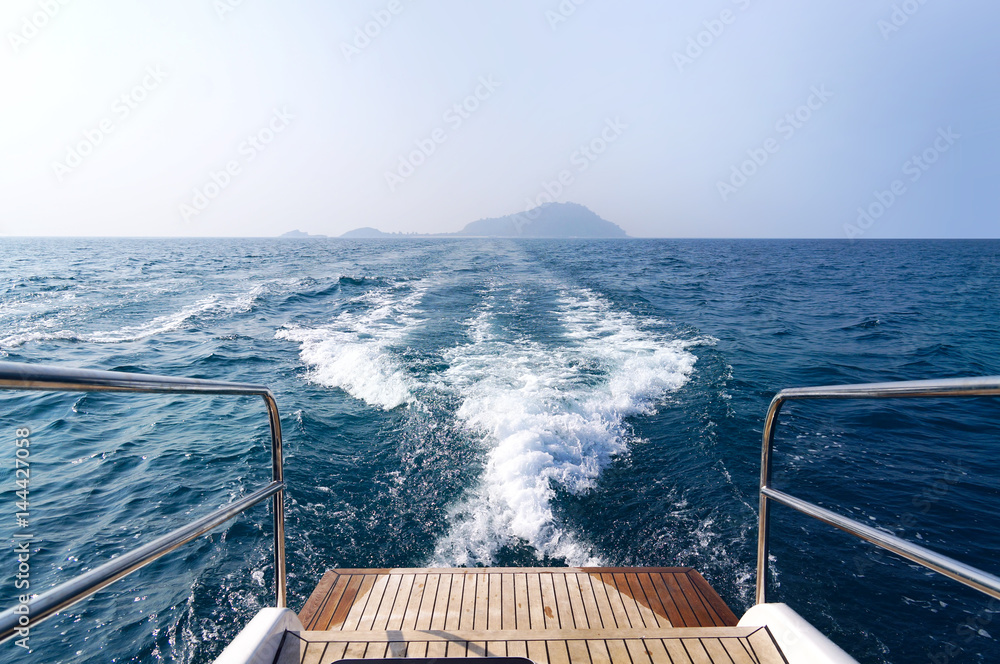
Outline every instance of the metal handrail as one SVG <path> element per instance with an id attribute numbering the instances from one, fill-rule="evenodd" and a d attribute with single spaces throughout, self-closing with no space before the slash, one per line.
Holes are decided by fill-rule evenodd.
<path id="1" fill-rule="evenodd" d="M 771 401 L 764 424 L 761 467 L 758 548 L 757 557 L 756 604 L 767 603 L 767 594 L 770 510 L 770 501 L 778 502 L 944 575 L 1000 600 L 1000 578 L 916 544 L 777 490 L 771 488 L 773 443 L 779 411 L 786 401 L 810 399 L 859 399 L 884 398 L 1000 396 L 1000 376 L 979 378 L 931 380 L 782 389 Z"/>
<path id="2" fill-rule="evenodd" d="M 154 561 L 268 498 L 273 496 L 275 555 L 276 607 L 286 607 L 286 590 L 283 495 L 282 447 L 280 421 L 274 396 L 266 386 L 132 373 L 70 369 L 5 362 L 0 362 L 0 389 L 45 391 L 121 392 L 262 396 L 267 409 L 271 434 L 272 482 L 253 493 L 129 552 L 38 595 L 28 602 L 29 626 L 33 626 L 57 612 L 91 595 L 120 578 Z M 12 608 L 0 613 L 0 642 L 18 634 L 18 615 Z"/>

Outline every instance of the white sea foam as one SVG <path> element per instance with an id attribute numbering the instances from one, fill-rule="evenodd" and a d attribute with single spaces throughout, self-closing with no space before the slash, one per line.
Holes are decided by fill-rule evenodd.
<path id="1" fill-rule="evenodd" d="M 125 326 L 116 330 L 104 332 L 95 332 L 83 336 L 85 340 L 101 343 L 114 343 L 139 340 L 178 329 L 190 320 L 199 316 L 212 313 L 236 313 L 249 311 L 263 287 L 257 286 L 247 293 L 226 297 L 214 294 L 200 300 L 173 313 L 157 317 L 139 325 L 133 326 Z"/>
<path id="2" fill-rule="evenodd" d="M 79 307 L 71 310 L 56 310 L 49 316 L 29 323 L 12 334 L 0 339 L 0 347 L 13 348 L 30 342 L 62 340 L 102 343 L 115 343 L 137 341 L 178 329 L 190 320 L 203 315 L 233 314 L 249 311 L 253 305 L 267 290 L 267 285 L 259 284 L 245 292 L 232 295 L 212 294 L 172 313 L 156 317 L 144 323 L 106 331 L 80 332 L 63 327 L 73 318 L 80 315 Z"/>
<path id="3" fill-rule="evenodd" d="M 323 386 L 338 388 L 371 405 L 388 410 L 417 401 L 413 393 L 414 382 L 403 370 L 389 347 L 417 323 L 416 315 L 427 285 L 410 288 L 388 287 L 370 291 L 348 302 L 348 308 L 362 308 L 357 312 L 343 312 L 331 323 L 315 327 L 288 325 L 277 331 L 276 338 L 301 343 L 300 358 L 310 369 L 308 379 Z"/>
<path id="4" fill-rule="evenodd" d="M 663 398 L 686 383 L 696 359 L 681 341 L 665 339 L 641 329 L 634 317 L 614 310 L 590 291 L 577 294 L 563 293 L 556 312 L 564 328 L 565 343 L 553 348 L 528 340 L 506 339 L 485 329 L 493 314 L 485 307 L 469 324 L 472 343 L 453 349 L 441 382 L 457 391 L 463 401 L 456 415 L 472 430 L 482 434 L 490 448 L 481 482 L 452 512 L 452 528 L 436 548 L 433 564 L 447 565 L 490 564 L 501 547 L 522 540 L 534 548 L 536 555 L 562 558 L 572 565 L 599 564 L 587 544 L 560 526 L 551 506 L 556 486 L 577 495 L 589 489 L 614 456 L 627 450 L 628 434 L 623 418 L 652 411 Z"/>

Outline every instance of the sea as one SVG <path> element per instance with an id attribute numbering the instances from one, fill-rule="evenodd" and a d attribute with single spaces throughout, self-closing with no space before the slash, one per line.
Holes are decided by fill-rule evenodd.
<path id="1" fill-rule="evenodd" d="M 739 615 L 754 603 L 761 429 L 770 399 L 785 387 L 1000 375 L 1000 240 L 893 240 L 139 239 L 3 238 L 0 265 L 0 361 L 266 384 L 276 395 L 284 435 L 289 606 L 298 611 L 326 569 L 455 566 L 694 566 Z M 268 419 L 261 398 L 0 391 L 0 601 L 5 609 L 18 602 L 17 535 L 31 534 L 29 593 L 41 592 L 264 486 L 271 479 Z M 1000 575 L 1000 403 L 994 398 L 813 402 L 788 403 L 780 417 L 775 446 L 774 486 L 989 572 Z M 211 662 L 258 610 L 275 602 L 271 507 L 263 504 L 44 622 L 30 625 L 29 651 L 12 640 L 0 645 L 3 662 Z M 783 507 L 772 508 L 770 600 L 787 603 L 861 662 L 1000 662 L 1000 602 Z M 16 439 L 30 431 L 30 493 L 18 497 Z"/>

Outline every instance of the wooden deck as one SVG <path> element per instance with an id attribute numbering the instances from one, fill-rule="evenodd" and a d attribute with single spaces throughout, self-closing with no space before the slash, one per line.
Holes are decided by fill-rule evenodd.
<path id="1" fill-rule="evenodd" d="M 683 663 L 782 664 L 784 659 L 766 628 L 736 626 L 736 617 L 696 569 L 687 568 L 474 568 L 466 569 L 344 569 L 327 571 L 299 615 L 306 632 L 287 633 L 276 663 L 328 664 L 342 658 L 522 656 L 541 664 L 671 664 Z"/>

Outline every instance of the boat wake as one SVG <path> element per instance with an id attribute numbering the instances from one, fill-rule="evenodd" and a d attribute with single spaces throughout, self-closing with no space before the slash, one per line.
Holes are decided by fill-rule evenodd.
<path id="1" fill-rule="evenodd" d="M 348 300 L 344 310 L 330 323 L 317 326 L 286 325 L 276 333 L 276 338 L 300 343 L 300 359 L 310 369 L 307 379 L 325 387 L 339 388 L 370 405 L 386 410 L 418 402 L 414 394 L 415 385 L 389 348 L 419 324 L 419 306 L 429 286 L 420 283 L 381 287 Z"/>
<path id="2" fill-rule="evenodd" d="M 444 389 L 456 390 L 462 401 L 456 415 L 466 428 L 482 436 L 488 450 L 484 472 L 478 484 L 450 511 L 451 529 L 437 545 L 431 565 L 441 566 L 490 565 L 503 547 L 523 542 L 533 547 L 536 556 L 562 559 L 574 566 L 601 564 L 586 542 L 560 525 L 551 505 L 557 488 L 578 495 L 593 487 L 601 471 L 628 448 L 630 434 L 624 418 L 653 411 L 663 398 L 686 384 L 696 359 L 681 340 L 665 340 L 642 330 L 635 318 L 615 311 L 595 294 L 587 291 L 561 293 L 556 314 L 563 330 L 556 346 L 507 335 L 497 326 L 493 307 L 485 307 L 469 324 L 470 343 L 447 352 L 449 366 L 441 377 Z"/>
<path id="3" fill-rule="evenodd" d="M 650 323 L 618 310 L 591 290 L 514 284 L 500 278 L 488 284 L 471 316 L 464 321 L 466 343 L 438 348 L 441 364 L 428 373 L 401 352 L 425 335 L 424 299 L 440 283 L 429 280 L 383 284 L 340 302 L 333 320 L 316 325 L 286 324 L 275 337 L 297 343 L 308 381 L 339 390 L 385 412 L 403 406 L 438 413 L 474 441 L 483 453 L 481 475 L 448 510 L 449 530 L 434 547 L 431 566 L 463 566 L 494 563 L 504 547 L 528 546 L 538 558 L 561 559 L 572 565 L 595 565 L 601 562 L 585 538 L 560 522 L 552 504 L 559 490 L 578 496 L 593 488 L 602 471 L 633 442 L 627 418 L 652 412 L 687 382 L 697 359 L 690 349 L 694 342 L 675 339 L 650 330 Z"/>
<path id="4" fill-rule="evenodd" d="M 54 303 L 48 302 L 46 307 L 33 311 L 24 307 L 13 312 L 22 315 L 17 331 L 0 339 L 0 348 L 11 349 L 33 342 L 60 341 L 69 341 L 107 344 L 138 341 L 180 329 L 200 317 L 233 315 L 250 311 L 259 298 L 267 292 L 268 285 L 259 284 L 242 293 L 232 294 L 211 294 L 175 312 L 155 317 L 143 323 L 124 326 L 111 330 L 100 330 L 88 332 L 74 330 L 67 326 L 87 317 L 102 313 L 77 303 L 77 298 L 63 298 L 71 304 Z M 22 316 L 26 312 L 33 314 L 27 317 Z"/>

